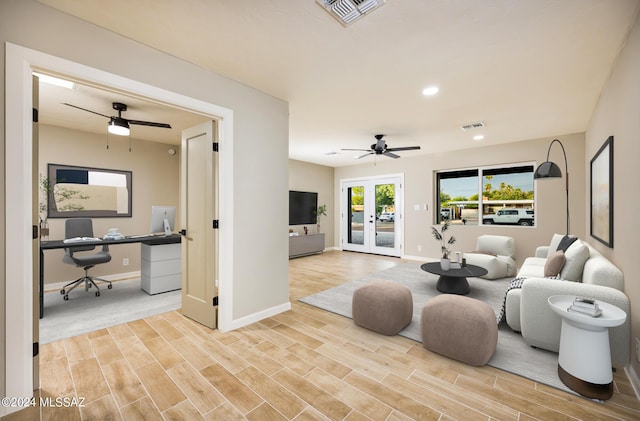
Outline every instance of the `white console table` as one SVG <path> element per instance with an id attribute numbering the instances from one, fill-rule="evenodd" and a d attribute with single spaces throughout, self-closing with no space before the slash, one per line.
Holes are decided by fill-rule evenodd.
<path id="1" fill-rule="evenodd" d="M 322 253 L 324 250 L 325 241 L 323 232 L 319 234 L 314 234 L 291 236 L 289 238 L 289 258 L 299 257 L 313 254 Z"/>
<path id="2" fill-rule="evenodd" d="M 158 237 L 152 240 L 144 241 L 141 246 L 141 288 L 150 295 L 181 289 L 181 245 L 179 236 L 172 236 L 168 237 Z"/>

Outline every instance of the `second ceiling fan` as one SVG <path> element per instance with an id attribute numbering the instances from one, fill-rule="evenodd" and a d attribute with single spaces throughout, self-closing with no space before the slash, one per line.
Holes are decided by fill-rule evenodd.
<path id="1" fill-rule="evenodd" d="M 421 149 L 420 146 L 401 147 L 395 148 L 389 148 L 386 143 L 384 139 L 385 134 L 377 134 L 373 137 L 375 137 L 377 142 L 371 145 L 370 149 L 341 149 L 347 151 L 357 151 L 368 152 L 366 153 L 355 157 L 357 160 L 370 155 L 383 155 L 395 159 L 400 158 L 400 156 L 392 152 L 412 150 L 417 150 Z"/>

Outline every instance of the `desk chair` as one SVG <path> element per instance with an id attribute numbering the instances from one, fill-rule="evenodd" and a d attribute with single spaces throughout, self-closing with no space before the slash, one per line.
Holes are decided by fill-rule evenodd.
<path id="1" fill-rule="evenodd" d="M 110 281 L 94 277 L 88 276 L 88 270 L 98 264 L 106 263 L 111 260 L 108 245 L 103 245 L 101 251 L 91 254 L 76 255 L 77 252 L 88 251 L 96 249 L 94 245 L 83 246 L 75 242 L 73 247 L 65 248 L 65 254 L 63 258 L 63 262 L 75 265 L 84 269 L 85 275 L 78 279 L 65 285 L 60 292 L 65 300 L 69 299 L 68 293 L 83 283 L 87 292 L 93 285 L 96 289 L 95 296 L 100 296 L 100 290 L 95 281 L 99 281 L 108 283 L 108 289 L 112 289 L 112 285 Z M 65 220 L 65 239 L 80 237 L 93 237 L 92 220 L 87 218 L 74 218 Z"/>

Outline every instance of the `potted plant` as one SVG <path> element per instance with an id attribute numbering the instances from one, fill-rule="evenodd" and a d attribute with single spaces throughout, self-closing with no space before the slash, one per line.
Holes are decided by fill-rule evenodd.
<path id="1" fill-rule="evenodd" d="M 443 270 L 450 270 L 450 261 L 449 257 L 450 251 L 450 246 L 454 244 L 456 240 L 452 234 L 447 241 L 445 236 L 445 232 L 449 229 L 450 224 L 449 220 L 445 220 L 444 224 L 442 224 L 440 231 L 436 227 L 432 227 L 432 233 L 435 239 L 440 242 L 442 255 L 441 262 L 441 266 Z"/>
<path id="2" fill-rule="evenodd" d="M 323 216 L 327 216 L 327 208 L 325 204 L 323 204 L 318 207 L 315 213 L 316 215 L 317 221 L 317 232 L 319 235 L 320 231 L 320 217 Z"/>

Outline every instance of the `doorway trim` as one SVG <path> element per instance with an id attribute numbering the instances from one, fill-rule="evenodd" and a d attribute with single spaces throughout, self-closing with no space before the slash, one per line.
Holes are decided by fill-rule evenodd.
<path id="1" fill-rule="evenodd" d="M 5 313 L 11 316 L 11 323 L 5 318 L 4 356 L 5 360 L 5 396 L 32 396 L 34 388 L 32 375 L 33 325 L 33 306 L 32 263 L 34 258 L 31 248 L 31 214 L 32 204 L 31 191 L 22 187 L 32 185 L 32 122 L 31 97 L 32 93 L 31 76 L 33 70 L 41 69 L 127 93 L 208 116 L 217 121 L 219 128 L 220 175 L 219 194 L 220 201 L 219 216 L 226 223 L 220 228 L 219 269 L 219 329 L 223 331 L 231 328 L 233 323 L 233 236 L 233 110 L 216 105 L 41 52 L 9 43 L 5 43 L 5 197 L 11 199 L 5 201 Z"/>

